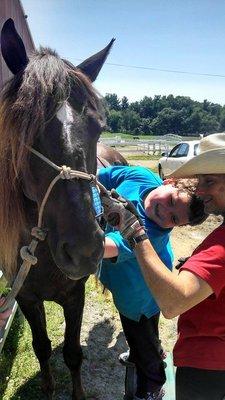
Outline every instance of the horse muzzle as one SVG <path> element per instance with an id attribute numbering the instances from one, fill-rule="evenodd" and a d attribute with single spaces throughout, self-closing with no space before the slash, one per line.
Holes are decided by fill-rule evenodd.
<path id="1" fill-rule="evenodd" d="M 80 241 L 75 244 L 60 240 L 57 245 L 56 250 L 52 255 L 56 264 L 59 268 L 67 277 L 71 279 L 76 280 L 80 279 L 96 272 L 97 268 L 103 257 L 104 251 L 104 234 L 102 230 L 98 228 L 93 236 L 92 240 L 83 238 L 82 243 Z"/>

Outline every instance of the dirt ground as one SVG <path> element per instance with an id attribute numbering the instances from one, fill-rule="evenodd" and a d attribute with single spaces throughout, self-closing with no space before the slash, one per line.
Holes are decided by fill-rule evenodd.
<path id="1" fill-rule="evenodd" d="M 110 296 L 102 296 L 100 288 L 96 289 L 93 276 L 86 286 L 86 301 L 83 319 L 81 341 L 84 357 L 82 369 L 82 374 L 83 382 L 88 400 L 123 400 L 125 369 L 118 361 L 118 355 L 128 349 L 125 341 L 117 311 L 114 306 Z M 172 233 L 172 244 L 175 255 L 174 265 L 176 265 L 178 257 L 182 257 L 189 256 L 193 250 L 220 222 L 220 218 L 210 217 L 202 225 L 195 227 L 189 227 L 175 228 Z M 55 347 L 53 358 L 53 370 L 57 383 L 56 394 L 53 400 L 71 400 L 71 387 L 69 374 L 62 359 L 61 350 L 63 339 L 63 326 L 62 310 L 58 310 L 59 320 L 59 326 L 55 333 L 56 337 L 53 338 L 53 343 Z M 22 400 L 33 398 L 41 399 L 42 397 L 36 395 L 36 390 L 39 390 L 38 376 L 34 370 L 28 380 L 24 377 L 21 383 L 21 377 L 19 372 L 20 358 L 18 353 L 18 362 L 14 365 L 13 379 L 7 381 L 5 396 L 1 399 Z M 176 339 L 176 326 L 177 320 L 166 320 L 161 317 L 160 324 L 160 335 L 164 349 L 170 352 Z M 143 165 L 152 168 L 156 167 L 157 161 L 139 161 L 135 160 L 132 164 Z M 38 361 L 30 361 L 29 356 L 23 360 L 28 363 Z M 23 348 L 25 352 L 29 347 L 27 343 Z M 24 342 L 28 343 L 26 338 L 22 337 Z M 27 391 L 32 394 L 27 396 Z M 14 395 L 10 395 L 13 391 Z"/>
<path id="2" fill-rule="evenodd" d="M 88 398 L 92 400 L 122 400 L 123 396 L 125 368 L 118 363 L 118 355 L 127 349 L 118 316 L 114 308 L 103 302 L 100 304 L 95 302 L 92 296 L 87 296 L 82 331 L 82 343 L 85 357 L 83 365 L 83 379 L 87 392 Z M 172 243 L 175 255 L 175 265 L 179 257 L 189 256 L 197 246 L 220 222 L 220 218 L 210 217 L 202 225 L 195 227 L 187 227 L 175 228 L 172 233 Z M 164 349 L 167 351 L 171 351 L 176 338 L 176 326 L 177 320 L 165 320 L 162 316 L 160 324 L 160 335 Z M 156 161 L 135 161 L 135 164 L 143 165 L 154 168 Z"/>
<path id="3" fill-rule="evenodd" d="M 84 352 L 83 373 L 83 381 L 87 389 L 88 399 L 95 400 L 122 400 L 125 370 L 118 361 L 118 355 L 127 349 L 127 346 L 123 334 L 118 316 L 114 309 L 107 304 L 103 304 L 95 303 L 92 298 L 87 297 L 82 330 L 82 344 Z M 179 257 L 189 256 L 197 245 L 220 223 L 220 218 L 210 217 L 202 225 L 195 227 L 187 227 L 175 228 L 172 233 L 172 243 L 175 255 L 175 259 L 174 266 Z M 160 335 L 164 349 L 167 351 L 171 351 L 176 338 L 176 327 L 177 319 L 167 320 L 161 317 L 160 326 Z"/>

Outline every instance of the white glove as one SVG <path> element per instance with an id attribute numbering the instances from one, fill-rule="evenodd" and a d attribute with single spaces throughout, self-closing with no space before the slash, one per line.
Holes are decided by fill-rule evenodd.
<path id="1" fill-rule="evenodd" d="M 133 203 L 127 200 L 122 197 L 113 189 L 107 194 L 109 195 L 103 194 L 102 197 L 102 203 L 104 210 L 103 216 L 108 223 L 112 226 L 117 228 L 121 233 L 124 238 L 129 241 L 129 239 L 133 238 L 138 232 L 138 231 L 143 229 L 143 223 Z"/>

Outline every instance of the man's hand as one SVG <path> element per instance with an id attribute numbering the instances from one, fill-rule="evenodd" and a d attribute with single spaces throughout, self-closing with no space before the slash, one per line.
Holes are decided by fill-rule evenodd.
<path id="1" fill-rule="evenodd" d="M 117 228 L 121 233 L 124 238 L 129 241 L 129 239 L 133 238 L 139 231 L 143 229 L 143 223 L 133 203 L 121 197 L 113 188 L 108 195 L 104 194 L 102 196 L 102 202 L 104 209 L 104 213 L 103 215 L 106 221 L 112 226 Z"/>

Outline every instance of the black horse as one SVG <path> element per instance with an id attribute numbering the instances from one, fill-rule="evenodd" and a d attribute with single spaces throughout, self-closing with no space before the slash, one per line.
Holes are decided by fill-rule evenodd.
<path id="1" fill-rule="evenodd" d="M 66 165 L 78 171 L 94 174 L 96 170 L 96 147 L 104 122 L 104 115 L 100 99 L 92 86 L 91 81 L 95 80 L 109 52 L 113 41 L 104 49 L 76 67 L 67 61 L 61 59 L 53 50 L 42 48 L 28 58 L 22 40 L 15 29 L 12 19 L 5 21 L 1 35 L 1 47 L 3 58 L 14 76 L 5 86 L 0 103 L 0 237 L 0 263 L 7 278 L 12 283 L 22 262 L 18 254 L 21 246 L 30 242 L 30 231 L 36 224 L 42 201 L 50 184 L 57 174 L 49 161 L 59 166 Z M 49 364 L 51 352 L 51 343 L 47 336 L 45 314 L 43 300 L 53 300 L 63 307 L 66 323 L 63 353 L 65 362 L 71 372 L 73 387 L 72 400 L 85 399 L 80 376 L 80 369 L 82 361 L 82 352 L 80 344 L 80 332 L 84 302 L 85 281 L 88 275 L 95 272 L 103 254 L 103 234 L 96 220 L 92 199 L 91 185 L 87 180 L 74 179 L 57 181 L 49 195 L 43 212 L 43 226 L 47 234 L 46 240 L 39 243 L 35 254 L 38 260 L 37 265 L 32 267 L 17 297 L 18 303 L 31 327 L 33 338 L 33 347 L 40 364 L 42 379 L 42 388 L 50 400 L 53 396 L 54 383 Z M 32 152 L 31 148 L 47 158 L 48 163 Z"/>

